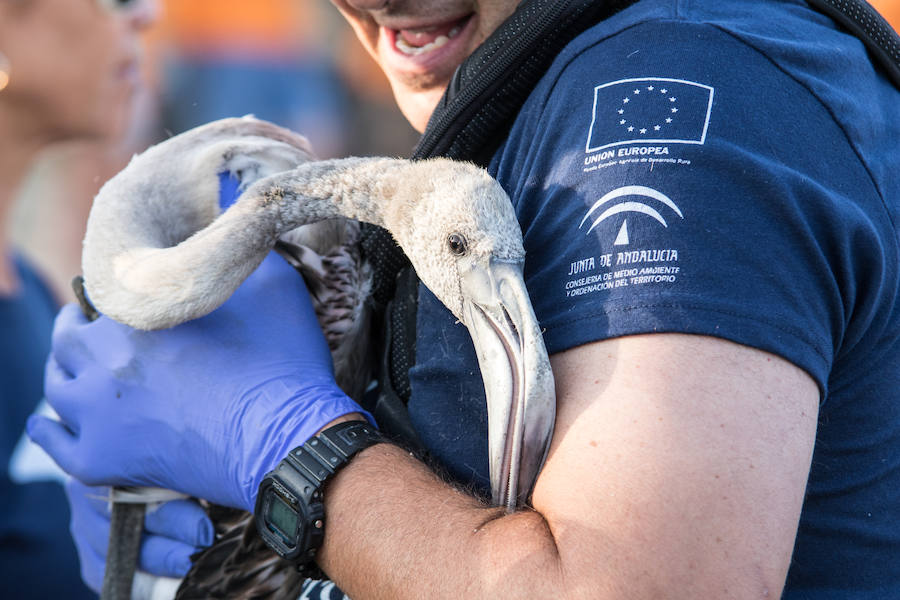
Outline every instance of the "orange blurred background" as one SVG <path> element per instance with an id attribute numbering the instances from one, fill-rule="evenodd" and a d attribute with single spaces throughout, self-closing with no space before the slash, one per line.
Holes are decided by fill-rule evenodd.
<path id="1" fill-rule="evenodd" d="M 895 30 L 900 29 L 900 0 L 870 0 L 870 3 L 891 23 Z"/>
<path id="2" fill-rule="evenodd" d="M 246 111 L 307 134 L 322 157 L 352 154 L 408 155 L 418 137 L 394 105 L 388 85 L 375 64 L 358 43 L 348 25 L 328 0 L 162 0 L 163 17 L 148 37 L 149 47 L 148 75 L 161 95 L 171 93 L 179 103 L 197 103 L 194 119 L 164 123 L 172 133 L 221 116 L 235 116 L 234 111 L 243 108 L 238 97 L 226 102 L 204 94 L 201 85 L 218 86 L 233 96 L 248 95 Z M 260 114 L 274 99 L 253 97 L 252 85 L 274 85 L 276 93 L 284 96 L 284 104 L 295 103 L 296 115 L 284 115 L 285 108 L 268 115 Z M 280 83 L 253 80 L 255 74 L 240 67 L 273 68 L 291 67 L 300 69 L 284 68 Z M 242 89 L 229 88 L 228 79 L 230 69 L 250 80 Z M 179 111 L 177 106 L 163 104 L 162 111 Z M 184 82 L 186 73 L 198 80 Z M 318 132 L 331 119 L 331 128 Z M 313 94 L 319 94 L 315 101 L 307 101 Z M 178 69 L 187 70 L 178 78 Z M 219 114 L 227 108 L 232 114 Z"/>

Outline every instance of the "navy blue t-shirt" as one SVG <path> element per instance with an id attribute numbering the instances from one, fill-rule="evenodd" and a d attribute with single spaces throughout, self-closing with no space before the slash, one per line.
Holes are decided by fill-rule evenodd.
<path id="1" fill-rule="evenodd" d="M 45 471 L 36 474 L 23 464 L 24 449 L 30 445 L 25 437 L 25 422 L 43 396 L 43 372 L 49 350 L 53 320 L 57 311 L 56 303 L 45 285 L 25 262 L 17 258 L 16 263 L 22 287 L 13 295 L 0 297 L 0 323 L 4 329 L 0 341 L 0 391 L 2 414 L 0 421 L 0 463 L 2 470 L 0 481 L 0 583 L 0 596 L 7 598 L 44 600 L 51 598 L 84 599 L 97 597 L 82 583 L 77 555 L 69 530 L 69 507 L 60 481 L 46 478 Z M 16 478 L 27 482 L 12 481 L 11 470 Z"/>
<path id="2" fill-rule="evenodd" d="M 900 193 L 900 94 L 874 69 L 861 43 L 801 2 L 644 0 L 587 31 L 564 50 L 527 102 L 489 168 L 512 197 L 525 238 L 525 277 L 550 353 L 617 336 L 653 332 L 679 332 L 715 336 L 780 355 L 810 374 L 820 387 L 822 400 L 814 458 L 784 598 L 900 598 L 900 332 L 897 222 Z M 411 372 L 410 414 L 426 446 L 458 479 L 488 489 L 487 422 L 482 384 L 469 334 L 426 289 L 420 288 L 417 363 Z"/>

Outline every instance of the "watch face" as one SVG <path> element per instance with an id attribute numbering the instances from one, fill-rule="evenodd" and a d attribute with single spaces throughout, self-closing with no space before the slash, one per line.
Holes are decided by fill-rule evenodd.
<path id="1" fill-rule="evenodd" d="M 254 520 L 259 534 L 264 542 L 280 556 L 301 566 L 313 564 L 317 550 L 321 547 L 324 538 L 325 518 L 321 489 L 322 484 L 353 455 L 381 439 L 369 424 L 358 422 L 343 422 L 321 433 L 299 448 L 293 450 L 260 483 L 254 511 Z"/>
<path id="2" fill-rule="evenodd" d="M 272 493 L 266 505 L 265 510 L 265 522 L 269 529 L 278 535 L 289 548 L 293 548 L 296 544 L 296 538 L 299 522 L 299 514 L 294 510 L 281 498 L 276 494 Z"/>

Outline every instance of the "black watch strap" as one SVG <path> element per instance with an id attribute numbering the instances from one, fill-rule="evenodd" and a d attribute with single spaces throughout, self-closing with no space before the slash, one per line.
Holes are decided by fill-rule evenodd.
<path id="1" fill-rule="evenodd" d="M 282 557 L 295 563 L 304 577 L 321 578 L 321 574 L 313 560 L 324 538 L 325 518 L 321 487 L 358 452 L 384 440 L 376 428 L 367 422 L 351 421 L 337 424 L 323 431 L 289 453 L 274 470 L 265 475 L 259 489 L 255 510 L 256 526 L 263 540 Z M 288 528 L 278 526 L 295 522 L 297 526 Z"/>
<path id="2" fill-rule="evenodd" d="M 298 468 L 319 488 L 327 479 L 348 462 L 350 458 L 360 451 L 383 440 L 377 429 L 368 423 L 360 421 L 348 421 L 333 426 L 323 431 L 289 453 L 286 459 L 290 461 Z"/>

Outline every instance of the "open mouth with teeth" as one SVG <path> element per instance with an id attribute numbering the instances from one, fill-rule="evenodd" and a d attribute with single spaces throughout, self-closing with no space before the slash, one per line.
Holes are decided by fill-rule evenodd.
<path id="1" fill-rule="evenodd" d="M 458 36 L 472 15 L 470 15 L 453 22 L 420 29 L 412 29 L 394 30 L 395 46 L 402 53 L 409 56 L 416 56 L 430 52 L 444 46 L 451 40 Z"/>

